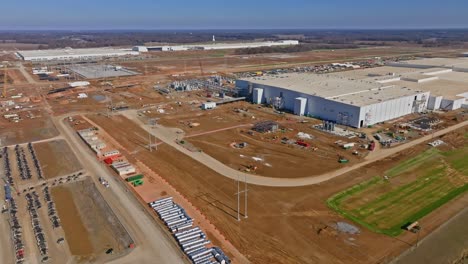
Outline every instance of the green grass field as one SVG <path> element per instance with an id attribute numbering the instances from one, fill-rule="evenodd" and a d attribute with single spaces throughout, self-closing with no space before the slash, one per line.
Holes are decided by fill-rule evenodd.
<path id="1" fill-rule="evenodd" d="M 429 149 L 417 156 L 401 163 L 380 175 L 337 194 L 327 200 L 327 205 L 347 218 L 375 232 L 393 236 L 397 236 L 405 230 L 401 228 L 409 223 L 420 219 L 444 204 L 458 196 L 468 191 L 468 146 L 460 149 L 446 152 L 442 152 L 434 148 Z M 384 175 L 388 176 L 389 180 L 384 179 Z"/>

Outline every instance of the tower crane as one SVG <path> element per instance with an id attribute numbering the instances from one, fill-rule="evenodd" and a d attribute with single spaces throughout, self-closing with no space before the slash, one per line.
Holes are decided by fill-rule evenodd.
<path id="1" fill-rule="evenodd" d="M 7 66 L 8 65 L 4 64 L 4 82 L 2 96 L 4 98 L 6 98 L 7 80 Z"/>

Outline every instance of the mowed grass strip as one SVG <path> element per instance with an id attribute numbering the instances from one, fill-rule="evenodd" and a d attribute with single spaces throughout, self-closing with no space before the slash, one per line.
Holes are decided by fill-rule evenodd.
<path id="1" fill-rule="evenodd" d="M 468 191 L 468 162 L 467 157 L 467 147 L 452 151 L 440 152 L 436 149 L 432 148 L 409 160 L 402 162 L 379 176 L 357 185 L 335 195 L 327 200 L 327 205 L 349 219 L 375 232 L 386 234 L 390 236 L 397 236 L 403 232 L 402 227 L 423 217 L 454 198 Z M 410 181 L 393 181 L 400 177 L 407 177 L 411 175 L 415 179 Z M 390 181 L 383 180 L 384 175 L 390 176 Z"/>

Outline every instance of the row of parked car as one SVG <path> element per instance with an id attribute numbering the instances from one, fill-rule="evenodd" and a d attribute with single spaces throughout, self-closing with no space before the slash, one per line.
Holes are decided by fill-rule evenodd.
<path id="1" fill-rule="evenodd" d="M 43 188 L 44 198 L 47 204 L 48 210 L 48 215 L 50 220 L 51 220 L 53 227 L 54 228 L 58 228 L 61 226 L 59 217 L 57 216 L 57 212 L 55 206 L 55 204 L 51 197 L 49 187 L 47 186 Z"/>
<path id="2" fill-rule="evenodd" d="M 9 211 L 10 217 L 10 225 L 11 231 L 14 247 L 16 260 L 16 264 L 22 264 L 24 261 L 24 257 L 25 255 L 23 238 L 22 229 L 17 215 L 18 211 L 18 207 L 15 200 L 11 197 L 9 201 L 10 203 L 10 207 Z"/>
<path id="3" fill-rule="evenodd" d="M 42 206 L 37 192 L 33 191 L 32 193 L 26 193 L 25 197 L 27 201 L 27 208 L 29 212 L 31 218 L 31 222 L 34 233 L 39 251 L 42 257 L 47 257 L 48 247 L 44 232 L 40 222 L 37 210 L 41 208 Z"/>
<path id="4" fill-rule="evenodd" d="M 44 178 L 41 166 L 34 149 L 32 143 L 28 143 L 28 150 L 29 150 L 31 155 L 33 159 L 34 165 L 36 169 L 38 176 L 39 179 L 44 179 Z"/>
<path id="5" fill-rule="evenodd" d="M 21 146 L 17 145 L 15 147 L 15 152 L 17 160 L 17 163 L 20 174 L 21 179 L 23 180 L 27 180 L 32 178 L 32 174 L 28 164 L 24 150 Z"/>
<path id="6" fill-rule="evenodd" d="M 10 186 L 14 186 L 13 176 L 12 178 L 10 160 L 7 147 L 4 147 L 1 155 L 4 161 L 4 171 L 6 179 L 5 190 L 5 199 L 9 205 L 8 209 L 5 208 L 2 212 L 8 212 L 10 221 L 10 229 L 14 246 L 16 264 L 22 264 L 24 261 L 25 252 L 24 251 L 24 245 L 22 233 L 22 229 L 17 215 L 18 211 L 18 207 L 16 201 L 11 195 L 11 190 Z"/>

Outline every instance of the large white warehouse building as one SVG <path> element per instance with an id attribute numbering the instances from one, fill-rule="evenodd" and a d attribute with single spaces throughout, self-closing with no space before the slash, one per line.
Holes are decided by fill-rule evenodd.
<path id="1" fill-rule="evenodd" d="M 291 111 L 295 114 L 311 116 L 358 128 L 389 120 L 412 113 L 425 111 L 429 97 L 429 92 L 418 91 L 414 89 L 365 81 L 359 81 L 328 75 L 292 73 L 291 74 L 277 75 L 239 80 L 236 83 L 237 87 L 250 92 L 254 103 L 259 104 L 272 104 L 279 108 Z"/>
<path id="2" fill-rule="evenodd" d="M 307 115 L 358 128 L 397 118 L 408 114 L 432 110 L 455 110 L 461 108 L 468 108 L 468 58 L 454 58 L 450 59 L 434 58 L 393 63 L 388 66 L 327 74 L 317 74 L 291 73 L 250 78 L 237 80 L 236 85 L 245 95 L 249 95 L 255 104 L 270 104 L 276 107 L 291 111 L 298 115 Z"/>
<path id="3" fill-rule="evenodd" d="M 138 51 L 119 49 L 104 48 L 100 48 L 78 49 L 67 48 L 65 49 L 37 50 L 18 51 L 17 56 L 26 61 L 42 61 L 65 60 L 89 60 L 101 58 L 134 55 L 139 55 Z"/>
<path id="4" fill-rule="evenodd" d="M 177 51 L 200 50 L 216 50 L 231 49 L 254 48 L 262 47 L 283 46 L 298 45 L 300 41 L 296 40 L 283 40 L 279 41 L 272 41 L 256 42 L 234 43 L 219 43 L 215 42 L 208 44 L 177 45 L 151 46 L 137 46 L 133 47 L 134 51 L 144 52 L 153 51 Z"/>

